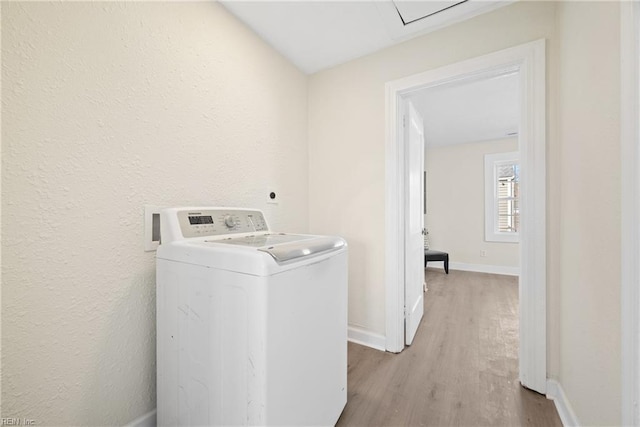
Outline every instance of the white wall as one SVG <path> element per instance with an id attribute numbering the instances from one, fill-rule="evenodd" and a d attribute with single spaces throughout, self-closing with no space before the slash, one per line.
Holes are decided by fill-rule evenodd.
<path id="1" fill-rule="evenodd" d="M 561 35 L 560 99 L 562 159 L 561 182 L 563 195 L 561 211 L 562 265 L 561 323 L 561 383 L 581 422 L 585 425 L 615 425 L 620 423 L 621 366 L 620 336 L 620 287 L 621 279 L 620 252 L 621 201 L 620 194 L 620 94 L 619 3 L 562 2 L 558 12 Z"/>
<path id="2" fill-rule="evenodd" d="M 425 223 L 429 232 L 430 248 L 437 250 L 442 250 L 449 253 L 451 263 L 479 264 L 492 266 L 517 268 L 519 264 L 519 243 L 485 242 L 485 204 L 484 155 L 488 154 L 518 151 L 517 137 L 505 139 L 434 147 L 428 147 L 425 153 L 425 163 L 427 174 L 427 213 Z M 480 255 L 480 251 L 485 251 L 485 258 Z"/>
<path id="3" fill-rule="evenodd" d="M 2 226 L 1 228 L 2 220 L 2 169 L 2 156 L 1 143 L 0 144 L 0 414 L 3 414 L 2 407 L 2 360 L 3 362 L 2 353 L 2 341 L 1 337 L 2 325 L 2 288 L 3 290 L 2 281 Z M 0 141 L 1 141 L 2 129 L 2 108 L 0 108 Z M 0 4 L 0 24 L 2 20 L 2 7 Z M 0 78 L 0 95 L 2 92 L 2 78 Z M 0 65 L 2 62 L 2 52 L 0 48 Z M 0 28 L 0 45 L 1 47 L 2 32 Z"/>
<path id="4" fill-rule="evenodd" d="M 2 415 L 32 417 L 44 424 L 123 424 L 155 407 L 154 254 L 142 252 L 142 204 L 202 203 L 262 206 L 278 228 L 296 231 L 312 232 L 344 235 L 350 243 L 350 323 L 384 335 L 384 82 L 541 38 L 547 38 L 548 104 L 547 172 L 548 360 L 549 376 L 560 380 L 582 424 L 619 424 L 619 273 L 618 14 L 618 3 L 520 2 L 317 74 L 309 79 L 308 135 L 306 78 L 214 3 L 7 3 L 2 7 L 2 251 Z M 283 199 L 279 206 L 264 205 L 266 191 L 275 188 Z"/>
<path id="5" fill-rule="evenodd" d="M 554 101 L 557 91 L 557 73 L 556 2 L 517 2 L 514 4 L 313 75 L 309 82 L 309 142 L 310 228 L 312 232 L 344 235 L 350 244 L 349 323 L 375 334 L 385 335 L 384 237 L 385 143 L 385 82 L 542 38 L 549 39 L 547 48 L 549 129 L 547 153 L 549 230 L 547 238 L 549 353 L 548 368 L 551 376 L 556 377 L 559 371 L 559 327 L 558 323 L 560 246 L 559 241 L 559 185 L 550 183 L 557 182 L 559 169 L 559 145 L 552 133 L 557 120 Z"/>
<path id="6" fill-rule="evenodd" d="M 541 38 L 547 39 L 547 300 L 548 377 L 560 380 L 582 424 L 620 424 L 620 289 L 619 105 L 619 6 L 617 2 L 517 2 L 512 5 L 313 75 L 309 85 L 310 227 L 312 232 L 343 234 L 350 242 L 349 322 L 373 333 L 385 334 L 384 239 L 384 198 L 385 82 Z"/>
<path id="7" fill-rule="evenodd" d="M 27 417 L 45 425 L 122 425 L 155 408 L 155 253 L 143 253 L 143 205 L 211 204 L 265 208 L 273 226 L 290 231 L 307 232 L 308 211 L 307 78 L 214 2 L 128 3 L 59 2 L 55 3 L 2 3 L 2 202 L 3 308 L 2 313 L 3 417 Z M 270 189 L 279 193 L 280 206 L 265 205 Z"/>

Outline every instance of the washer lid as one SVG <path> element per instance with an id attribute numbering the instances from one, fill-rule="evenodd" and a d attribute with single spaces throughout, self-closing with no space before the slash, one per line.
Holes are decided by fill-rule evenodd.
<path id="1" fill-rule="evenodd" d="M 309 241 L 299 240 L 267 247 L 257 249 L 270 254 L 278 263 L 282 263 L 299 258 L 311 256 L 325 252 L 337 250 L 343 248 L 346 244 L 342 238 L 326 236 L 328 237 L 319 237 Z"/>
<path id="2" fill-rule="evenodd" d="M 318 236 L 278 233 L 268 233 L 264 234 L 260 234 L 211 240 L 205 240 L 205 242 L 229 244 L 259 248 L 285 243 L 308 240 L 316 238 Z"/>
<path id="3" fill-rule="evenodd" d="M 280 233 L 278 234 L 270 234 L 254 235 L 215 240 L 206 240 L 205 242 L 219 243 L 242 246 L 253 247 L 272 256 L 275 261 L 279 263 L 284 263 L 295 259 L 312 256 L 324 252 L 337 250 L 345 246 L 346 242 L 342 239 L 338 237 L 326 236 L 316 236 L 289 234 Z"/>
<path id="4" fill-rule="evenodd" d="M 342 239 L 338 237 L 303 235 L 284 235 L 272 234 L 267 236 L 255 235 L 223 239 L 194 238 L 164 243 L 159 246 L 156 256 L 158 260 L 164 260 L 178 262 L 190 265 L 258 276 L 268 276 L 296 268 L 347 252 L 347 243 Z M 259 246 L 264 241 L 274 241 L 286 240 L 283 243 Z"/>

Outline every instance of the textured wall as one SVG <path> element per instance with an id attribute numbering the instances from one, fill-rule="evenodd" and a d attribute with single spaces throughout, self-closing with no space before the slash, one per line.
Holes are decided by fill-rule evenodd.
<path id="1" fill-rule="evenodd" d="M 427 214 L 424 222 L 429 231 L 431 248 L 446 251 L 450 254 L 450 261 L 469 264 L 481 264 L 494 266 L 519 267 L 519 245 L 515 243 L 485 241 L 485 205 L 484 154 L 518 151 L 517 137 L 493 141 L 486 141 L 448 146 L 428 148 L 425 154 L 425 163 L 427 174 Z M 485 257 L 480 256 L 481 249 L 487 253 Z"/>
<path id="2" fill-rule="evenodd" d="M 385 143 L 385 82 L 542 38 L 547 39 L 548 98 L 548 203 L 547 276 L 548 282 L 549 372 L 552 377 L 557 377 L 559 356 L 558 296 L 559 282 L 559 187 L 558 183 L 559 159 L 559 146 L 553 138 L 557 118 L 554 104 L 557 85 L 555 67 L 557 67 L 556 2 L 520 2 L 508 6 L 313 75 L 309 82 L 309 142 L 310 228 L 312 232 L 337 234 L 347 237 L 350 246 L 349 295 L 349 323 L 372 332 L 385 335 L 384 239 Z"/>
<path id="3" fill-rule="evenodd" d="M 123 425 L 155 407 L 155 326 L 154 253 L 143 253 L 143 205 L 211 204 L 265 208 L 273 226 L 291 231 L 307 232 L 307 78 L 214 2 L 132 3 L 90 2 L 2 3 L 2 244 L 3 308 L 2 313 L 3 417 L 28 417 L 47 425 Z M 273 189 L 279 193 L 280 205 L 266 205 L 267 191 Z"/>

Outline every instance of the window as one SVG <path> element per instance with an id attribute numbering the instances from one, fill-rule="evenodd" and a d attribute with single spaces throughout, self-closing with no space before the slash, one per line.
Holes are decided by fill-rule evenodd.
<path id="1" fill-rule="evenodd" d="M 520 182 L 519 152 L 492 154 L 485 155 L 485 241 L 494 242 L 518 242 L 520 226 L 520 206 L 519 202 Z"/>

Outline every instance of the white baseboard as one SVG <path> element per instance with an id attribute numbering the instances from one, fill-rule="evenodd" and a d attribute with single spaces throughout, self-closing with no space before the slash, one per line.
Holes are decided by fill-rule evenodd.
<path id="1" fill-rule="evenodd" d="M 153 410 L 141 416 L 130 423 L 126 427 L 157 427 L 157 410 L 153 408 Z"/>
<path id="2" fill-rule="evenodd" d="M 557 411 L 564 426 L 573 426 L 577 427 L 581 425 L 560 383 L 552 379 L 547 379 L 547 399 L 553 400 Z"/>
<path id="3" fill-rule="evenodd" d="M 370 347 L 382 351 L 386 351 L 386 338 L 382 335 L 368 331 L 367 330 L 357 326 L 349 325 L 348 328 L 348 341 L 358 344 Z"/>
<path id="4" fill-rule="evenodd" d="M 493 265 L 477 264 L 471 264 L 455 262 L 450 262 L 449 265 L 450 270 L 468 271 L 475 272 L 487 273 L 505 275 L 515 276 L 519 276 L 520 272 L 519 267 L 497 266 Z M 431 267 L 431 262 L 427 265 Z"/>

